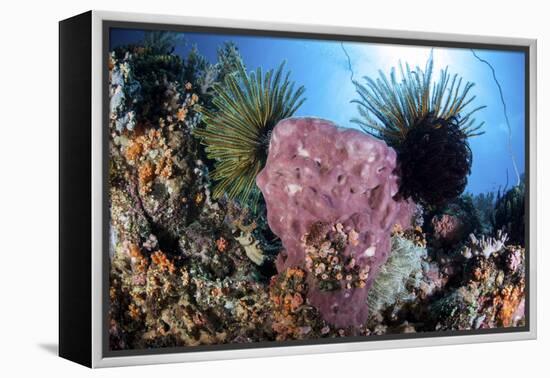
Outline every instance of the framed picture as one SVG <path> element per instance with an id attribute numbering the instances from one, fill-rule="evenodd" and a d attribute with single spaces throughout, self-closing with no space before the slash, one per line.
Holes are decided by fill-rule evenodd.
<path id="1" fill-rule="evenodd" d="M 60 356 L 91 367 L 127 365 L 527 339 L 536 337 L 536 108 L 536 44 L 535 40 L 222 20 L 93 11 L 60 22 Z"/>

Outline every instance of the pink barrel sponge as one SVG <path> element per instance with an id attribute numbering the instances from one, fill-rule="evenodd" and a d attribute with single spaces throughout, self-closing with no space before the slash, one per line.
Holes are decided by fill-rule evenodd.
<path id="1" fill-rule="evenodd" d="M 395 173 L 396 163 L 396 152 L 382 141 L 357 130 L 339 128 L 330 121 L 314 118 L 290 118 L 279 122 L 272 133 L 267 161 L 256 181 L 266 202 L 268 223 L 273 232 L 281 238 L 284 248 L 276 261 L 279 273 L 290 267 L 306 267 L 306 248 L 304 241 L 314 225 L 320 222 L 343 229 L 343 235 L 353 235 L 353 240 L 347 240 L 339 260 L 345 259 L 354 263 L 363 273 L 361 285 L 346 284 L 345 274 L 341 278 L 341 284 L 328 290 L 322 288 L 310 265 L 308 301 L 318 309 L 325 320 L 337 327 L 359 326 L 367 321 L 368 309 L 366 302 L 368 291 L 380 268 L 386 261 L 390 252 L 390 240 L 392 228 L 398 223 L 404 229 L 408 228 L 415 207 L 412 202 L 395 199 L 398 189 L 398 178 Z"/>

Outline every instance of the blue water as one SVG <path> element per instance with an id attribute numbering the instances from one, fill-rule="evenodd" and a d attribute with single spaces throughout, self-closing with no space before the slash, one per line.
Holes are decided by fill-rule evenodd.
<path id="1" fill-rule="evenodd" d="M 185 33 L 184 38 L 174 51 L 184 58 L 194 44 L 211 63 L 216 61 L 216 50 L 224 41 L 232 41 L 237 45 L 247 67 L 251 70 L 260 67 L 265 70 L 276 68 L 284 59 L 292 72 L 291 77 L 297 84 L 305 86 L 307 100 L 295 115 L 302 116 L 309 115 L 328 119 L 344 127 L 357 127 L 349 121 L 357 115 L 356 105 L 349 102 L 357 97 L 351 75 L 357 80 L 365 76 L 378 76 L 378 69 L 387 73 L 400 62 L 424 68 L 432 48 L 375 44 L 298 39 L 193 33 Z M 511 128 L 507 127 L 498 89 L 489 67 L 477 60 L 469 49 L 449 48 L 433 48 L 434 79 L 438 79 L 440 68 L 448 67 L 450 72 L 459 74 L 464 80 L 476 83 L 471 93 L 476 95 L 475 105 L 488 106 L 476 114 L 476 120 L 485 122 L 483 130 L 486 134 L 469 139 L 474 156 L 472 170 L 466 190 L 474 194 L 495 190 L 516 184 L 516 177 L 509 148 L 509 142 L 520 174 L 525 172 L 525 53 L 508 51 L 475 50 L 480 57 L 490 62 L 494 68 L 504 96 Z M 144 32 L 139 30 L 121 29 L 112 29 L 110 43 L 112 48 L 129 43 L 135 43 L 142 40 Z M 344 50 L 349 54 L 349 62 Z"/>

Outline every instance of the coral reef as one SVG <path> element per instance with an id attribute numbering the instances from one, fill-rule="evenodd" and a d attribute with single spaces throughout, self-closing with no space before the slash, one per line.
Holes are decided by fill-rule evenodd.
<path id="1" fill-rule="evenodd" d="M 155 55 L 145 48 L 134 48 L 129 52 L 111 55 L 111 86 L 112 90 L 111 105 L 118 93 L 124 93 L 151 101 L 155 109 L 139 100 L 124 103 L 124 111 L 119 107 L 111 108 L 110 122 L 111 188 L 111 198 L 116 199 L 112 206 L 112 216 L 116 223 L 117 208 L 114 204 L 119 200 L 126 203 L 126 214 L 139 213 L 142 225 L 147 224 L 147 228 L 167 247 L 173 248 L 178 236 L 197 210 L 196 204 L 189 199 L 206 190 L 206 182 L 198 173 L 203 165 L 194 153 L 196 143 L 189 133 L 196 120 L 197 97 L 190 86 L 183 87 L 177 82 L 168 79 L 177 77 L 182 65 L 168 66 L 166 62 L 178 61 L 174 58 L 161 59 L 164 55 Z M 154 74 L 146 72 L 139 74 L 134 72 L 141 70 L 149 71 L 142 66 L 147 62 L 157 70 Z M 134 114 L 135 125 L 120 126 L 129 114 Z M 124 81 L 119 83 L 116 72 L 124 72 Z M 163 80 L 155 88 L 149 81 L 159 82 L 159 74 Z M 139 95 L 132 93 L 138 88 Z"/>
<path id="2" fill-rule="evenodd" d="M 370 313 L 367 327 L 377 334 L 402 332 L 406 329 L 410 332 L 418 332 L 444 330 L 468 330 L 472 329 L 521 326 L 525 324 L 525 248 L 502 244 L 506 237 L 500 233 L 500 239 L 476 238 L 452 255 L 452 260 L 434 260 L 418 242 L 412 242 L 410 235 L 396 233 L 392 238 L 392 254 L 381 270 L 370 291 L 368 300 Z M 407 249 L 400 250 L 398 243 Z"/>
<path id="3" fill-rule="evenodd" d="M 201 265 L 184 264 L 178 259 L 172 259 L 160 250 L 149 254 L 145 249 L 132 244 L 126 244 L 118 249 L 112 262 L 111 279 L 111 349 L 143 348 L 208 344 L 230 342 L 244 342 L 272 337 L 268 319 L 270 303 L 263 285 L 241 278 L 242 272 L 236 272 L 234 276 L 218 280 L 203 278 L 196 270 L 201 270 Z"/>
<path id="4" fill-rule="evenodd" d="M 525 183 L 523 177 L 521 182 L 502 195 L 498 195 L 496 200 L 494 214 L 495 229 L 502 229 L 509 235 L 511 242 L 522 245 L 524 245 L 526 232 L 525 221 Z"/>
<path id="5" fill-rule="evenodd" d="M 145 46 L 135 46 L 128 49 L 116 49 L 111 55 L 110 71 L 111 95 L 110 107 L 111 113 L 111 121 L 114 121 L 118 132 L 125 129 L 132 130 L 138 125 L 147 126 L 157 123 L 160 118 L 164 118 L 176 111 L 175 107 L 182 104 L 184 99 L 180 98 L 180 90 L 181 84 L 178 80 L 183 68 L 183 62 L 179 56 Z"/>
<path id="6" fill-rule="evenodd" d="M 211 199 L 208 168 L 201 159 L 201 151 L 192 131 L 199 125 L 202 100 L 192 82 L 178 82 L 184 62 L 170 53 L 168 48 L 153 49 L 146 46 L 131 47 L 111 53 L 111 65 L 110 164 L 109 171 L 111 215 L 110 246 L 111 263 L 110 278 L 110 349 L 135 349 L 234 342 L 247 342 L 273 338 L 269 317 L 271 305 L 266 282 L 258 281 L 259 269 L 270 262 L 268 256 L 253 255 L 250 246 L 257 251 L 265 248 L 258 239 L 244 246 L 240 234 L 247 231 L 247 240 L 252 240 L 259 219 L 250 221 L 246 211 L 230 201 Z"/>
<path id="7" fill-rule="evenodd" d="M 393 199 L 398 189 L 394 172 L 396 153 L 384 143 L 356 130 L 340 129 L 330 122 L 312 118 L 297 118 L 282 121 L 274 128 L 266 165 L 256 179 L 266 201 L 269 225 L 273 232 L 281 238 L 285 250 L 278 256 L 277 267 L 280 272 L 290 267 L 304 267 L 306 262 L 306 249 L 302 241 L 313 240 L 312 231 L 326 228 L 314 226 L 320 221 L 335 227 L 340 224 L 348 235 L 338 253 L 354 263 L 361 273 L 367 271 L 368 275 L 361 286 L 328 291 L 313 284 L 308 294 L 309 301 L 318 308 L 325 320 L 337 326 L 361 325 L 367 318 L 366 295 L 380 267 L 389 258 L 391 229 L 397 223 L 407 228 L 415 208 L 414 204 Z M 349 236 L 353 232 L 358 234 L 351 241 Z M 316 237 L 327 238 L 322 234 Z"/>
<path id="8" fill-rule="evenodd" d="M 475 99 L 469 94 L 474 84 L 469 82 L 462 86 L 462 79 L 455 75 L 451 77 L 446 69 L 442 71 L 437 83 L 432 84 L 433 57 L 429 58 L 424 71 L 418 67 L 412 71 L 407 63 L 404 69 L 400 64 L 400 81 L 393 68 L 389 80 L 381 71 L 380 78 L 375 80 L 366 76 L 364 85 L 354 81 L 360 99 L 354 101 L 358 106 L 360 117 L 351 120 L 359 125 L 368 133 L 383 140 L 396 150 L 399 156 L 401 177 L 400 191 L 403 196 L 430 205 L 441 205 L 461 194 L 466 185 L 472 158 L 467 138 L 482 134 L 480 130 L 483 123 L 476 125 L 472 115 L 485 106 L 467 110 L 468 105 Z"/>
<path id="9" fill-rule="evenodd" d="M 181 40 L 180 33 L 146 32 L 142 43 L 116 48 L 109 55 L 109 235 L 109 349 L 122 350 L 328 338 L 521 326 L 525 324 L 526 257 L 524 233 L 525 185 L 516 186 L 502 194 L 462 195 L 463 174 L 469 167 L 467 137 L 479 134 L 467 109 L 471 84 L 461 87 L 460 80 L 443 72 L 440 81 L 431 87 L 431 61 L 425 71 L 402 70 L 403 81 L 368 80 L 368 88 L 357 87 L 362 97 L 362 112 L 371 117 L 364 125 L 373 136 L 358 130 L 340 128 L 330 122 L 315 118 L 289 118 L 302 103 L 303 88 L 294 89 L 282 65 L 274 71 L 247 73 L 236 46 L 228 41 L 217 48 L 217 61 L 211 63 L 193 46 L 185 57 L 174 52 Z M 440 172 L 444 164 L 458 169 L 454 178 Z M 436 178 L 406 175 L 412 169 L 416 172 L 431 172 Z M 426 189 L 435 183 L 437 193 L 430 197 Z M 422 144 L 426 137 L 440 146 Z M 424 148 L 426 154 L 407 155 Z M 425 167 L 406 168 L 414 162 Z M 441 156 L 441 146 L 450 156 Z"/>
<path id="10" fill-rule="evenodd" d="M 272 278 L 270 286 L 270 298 L 273 305 L 273 329 L 276 334 L 276 340 L 298 339 L 317 334 L 327 334 L 330 328 L 323 322 L 315 308 L 306 303 L 306 297 L 308 290 L 308 285 L 306 281 L 306 272 L 299 268 L 289 268 Z"/>
<path id="11" fill-rule="evenodd" d="M 436 249 L 447 250 L 453 250 L 453 248 L 467 239 L 469 234 L 488 235 L 492 234 L 493 230 L 493 225 L 490 217 L 493 210 L 487 209 L 488 206 L 492 207 L 494 204 L 481 206 L 477 206 L 482 199 L 473 196 L 469 194 L 464 194 L 448 202 L 445 206 L 437 207 L 431 207 L 423 214 L 427 222 L 424 230 L 430 235 L 429 240 L 430 246 Z"/>
<path id="12" fill-rule="evenodd" d="M 524 258 L 525 249 L 514 246 L 505 246 L 499 242 L 490 242 L 490 249 L 486 249 L 487 243 L 473 242 L 477 247 L 478 254 L 474 254 L 467 260 L 461 285 L 430 305 L 430 311 L 436 330 L 458 330 L 503 327 L 523 325 L 525 320 L 524 306 L 525 280 Z"/>

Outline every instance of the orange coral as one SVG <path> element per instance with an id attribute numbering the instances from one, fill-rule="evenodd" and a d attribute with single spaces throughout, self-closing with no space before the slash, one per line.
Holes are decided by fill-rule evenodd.
<path id="1" fill-rule="evenodd" d="M 142 156 L 145 156 L 150 150 L 157 149 L 166 150 L 166 142 L 160 130 L 150 129 L 142 135 L 136 131 L 133 135 L 134 137 L 129 143 L 126 148 L 125 155 L 128 160 L 132 162 L 138 159 Z"/>
<path id="2" fill-rule="evenodd" d="M 219 297 L 223 295 L 222 289 L 219 287 L 213 287 L 210 291 L 210 295 L 213 297 Z"/>
<path id="3" fill-rule="evenodd" d="M 227 249 L 228 244 L 227 240 L 222 237 L 220 237 L 220 238 L 216 240 L 216 244 L 218 251 L 223 252 Z"/>
<path id="4" fill-rule="evenodd" d="M 137 245 L 133 244 L 130 244 L 128 248 L 130 256 L 135 258 L 139 258 L 143 256 L 142 255 L 140 249 Z"/>
<path id="5" fill-rule="evenodd" d="M 195 202 L 198 206 L 199 205 L 203 202 L 204 198 L 204 194 L 201 192 L 197 192 L 197 194 L 195 196 Z"/>
<path id="6" fill-rule="evenodd" d="M 113 301 L 117 299 L 117 292 L 115 287 L 113 286 L 111 286 L 109 290 L 109 296 L 111 301 Z"/>
<path id="7" fill-rule="evenodd" d="M 181 281 L 183 286 L 188 286 L 190 282 L 191 277 L 190 276 L 189 272 L 185 269 L 182 268 L 181 273 Z"/>
<path id="8" fill-rule="evenodd" d="M 143 145 L 137 141 L 132 141 L 126 149 L 125 154 L 126 159 L 131 162 L 134 162 L 138 160 L 142 153 L 143 149 Z"/>
<path id="9" fill-rule="evenodd" d="M 178 121 L 184 121 L 187 115 L 187 109 L 182 107 L 182 108 L 179 109 L 177 113 L 177 117 Z"/>
<path id="10" fill-rule="evenodd" d="M 164 271 L 169 271 L 170 273 L 174 273 L 175 271 L 175 267 L 174 265 L 163 252 L 159 250 L 160 251 L 157 251 L 151 255 L 152 262 L 158 266 Z"/>
<path id="11" fill-rule="evenodd" d="M 425 234 L 420 226 L 416 226 L 416 227 L 405 230 L 403 228 L 400 224 L 395 224 L 392 228 L 392 236 L 396 236 L 403 237 L 413 242 L 416 246 L 421 247 L 426 247 L 427 243 L 425 238 Z"/>
<path id="12" fill-rule="evenodd" d="M 146 259 L 145 258 L 141 258 L 136 265 L 136 267 L 135 268 L 138 273 L 145 273 L 148 267 L 148 263 Z"/>
<path id="13" fill-rule="evenodd" d="M 482 283 L 487 283 L 491 278 L 493 274 L 493 277 L 496 269 L 493 261 L 485 259 L 478 259 L 472 271 L 472 281 Z"/>
<path id="14" fill-rule="evenodd" d="M 156 163 L 155 174 L 165 179 L 169 179 L 172 175 L 173 169 L 173 164 L 171 156 L 171 150 L 169 149 L 164 152 L 164 153 L 157 164 Z"/>
<path id="15" fill-rule="evenodd" d="M 500 324 L 505 327 L 513 326 L 513 317 L 524 296 L 524 281 L 522 280 L 518 286 L 510 285 L 501 289 L 500 293 L 493 298 L 493 305 L 498 309 L 497 314 L 497 318 Z"/>
<path id="16" fill-rule="evenodd" d="M 316 313 L 306 302 L 307 288 L 305 271 L 299 268 L 290 268 L 278 275 L 272 277 L 269 291 L 270 299 L 273 309 L 273 317 L 272 328 L 276 335 L 276 340 L 298 339 L 303 337 L 303 330 L 317 325 L 319 329 L 323 326 L 318 324 L 319 320 Z"/>
<path id="17" fill-rule="evenodd" d="M 131 140 L 125 150 L 124 156 L 132 166 L 136 163 L 142 161 L 138 168 L 138 172 L 140 188 L 140 194 L 144 195 L 150 192 L 154 181 L 156 177 L 160 177 L 164 179 L 168 179 L 172 177 L 173 173 L 173 168 L 172 149 L 167 147 L 165 139 L 162 134 L 161 130 L 150 129 L 147 133 L 137 136 Z M 154 154 L 149 153 L 154 150 Z"/>
<path id="18" fill-rule="evenodd" d="M 133 260 L 133 266 L 136 272 L 140 273 L 144 273 L 147 269 L 148 265 L 147 260 L 143 255 L 141 252 L 140 248 L 135 244 L 129 244 L 128 247 L 128 251 L 130 256 Z"/>
<path id="19" fill-rule="evenodd" d="M 139 308 L 133 303 L 131 303 L 128 307 L 128 312 L 130 317 L 135 320 L 139 319 L 141 312 Z"/>
<path id="20" fill-rule="evenodd" d="M 154 167 L 151 162 L 147 161 L 139 167 L 138 171 L 140 194 L 146 194 L 151 191 L 152 185 L 154 178 Z"/>
<path id="21" fill-rule="evenodd" d="M 491 270 L 490 272 L 490 268 L 482 267 L 476 267 L 473 272 L 473 276 L 475 281 L 481 282 L 485 282 L 490 276 Z"/>

